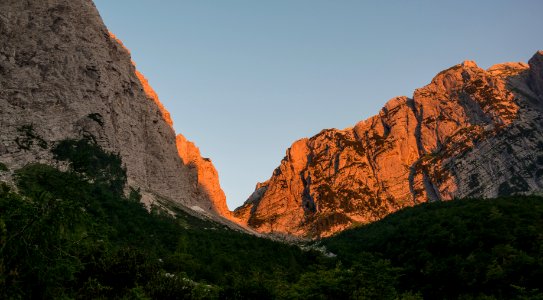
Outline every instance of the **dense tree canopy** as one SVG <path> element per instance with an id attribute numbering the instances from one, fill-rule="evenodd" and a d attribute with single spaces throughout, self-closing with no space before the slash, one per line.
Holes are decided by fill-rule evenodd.
<path id="1" fill-rule="evenodd" d="M 353 263 L 359 260 L 362 253 L 370 252 L 387 259 L 401 270 L 399 290 L 410 290 L 420 292 L 428 299 L 453 299 L 470 296 L 491 296 L 504 299 L 511 299 L 517 297 L 530 297 L 543 298 L 543 233 L 543 197 L 512 196 L 504 198 L 483 200 L 470 199 L 436 203 L 429 203 L 406 209 L 391 215 L 378 222 L 344 232 L 325 241 L 324 245 L 347 263 Z"/>

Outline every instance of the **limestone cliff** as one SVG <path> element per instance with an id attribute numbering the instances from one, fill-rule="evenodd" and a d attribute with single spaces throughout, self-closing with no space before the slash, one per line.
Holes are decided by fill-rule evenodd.
<path id="1" fill-rule="evenodd" d="M 91 136 L 106 150 L 119 153 L 126 167 L 129 187 L 141 189 L 144 201 L 148 204 L 155 201 L 170 201 L 211 216 L 223 213 L 226 206 L 224 196 L 218 182 L 217 173 L 210 162 L 199 157 L 199 152 L 181 153 L 190 157 L 179 157 L 178 145 L 170 116 L 143 75 L 136 70 L 128 51 L 106 28 L 91 0 L 54 0 L 44 1 L 22 0 L 2 0 L 0 4 L 0 160 L 13 170 L 31 162 L 55 163 L 48 149 L 61 139 Z M 22 140 L 30 141 L 29 134 L 40 142 L 21 145 Z M 198 173 L 194 171 L 193 161 L 197 161 Z"/>
<path id="2" fill-rule="evenodd" d="M 441 72 L 425 87 L 415 90 L 413 97 L 398 97 L 389 101 L 377 115 L 344 130 L 327 129 L 308 139 L 301 139 L 293 144 L 269 181 L 258 186 L 255 192 L 234 214 L 246 224 L 260 232 L 314 237 L 327 236 L 355 224 L 371 222 L 399 209 L 427 201 L 438 201 L 466 197 L 493 197 L 510 194 L 539 192 L 543 190 L 543 52 L 539 51 L 528 63 L 501 63 L 485 71 L 469 60 Z"/>
<path id="3" fill-rule="evenodd" d="M 190 177 L 197 178 L 198 186 L 209 198 L 213 206 L 212 209 L 225 218 L 232 219 L 231 213 L 228 208 L 226 202 L 226 197 L 219 183 L 219 177 L 217 171 L 209 158 L 203 158 L 198 147 L 196 147 L 194 143 L 187 140 L 182 134 L 178 134 L 176 138 L 176 143 L 178 152 L 183 161 L 184 165 L 188 166 L 192 173 Z"/>

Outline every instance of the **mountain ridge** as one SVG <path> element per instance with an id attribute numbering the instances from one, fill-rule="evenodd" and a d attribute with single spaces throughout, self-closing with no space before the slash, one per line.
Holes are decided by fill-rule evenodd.
<path id="1" fill-rule="evenodd" d="M 285 157 L 270 179 L 259 186 L 243 205 L 234 211 L 234 215 L 247 225 L 261 232 L 315 237 L 331 235 L 354 224 L 375 221 L 400 208 L 423 202 L 445 200 L 460 197 L 493 197 L 512 193 L 542 191 L 541 170 L 543 145 L 541 133 L 542 87 L 542 51 L 538 51 L 528 63 L 501 63 L 484 70 L 472 61 L 465 61 L 437 74 L 428 85 L 415 90 L 411 98 L 403 96 L 393 98 L 387 102 L 378 114 L 343 130 L 326 129 L 312 137 L 298 140 L 288 149 Z"/>
<path id="2" fill-rule="evenodd" d="M 92 0 L 17 1 L 9 0 L 0 4 L 0 31 L 2 42 L 0 46 L 0 118 L 1 124 L 0 159 L 11 169 L 16 169 L 32 162 L 55 163 L 47 148 L 63 139 L 89 137 L 106 150 L 120 154 L 127 170 L 128 180 L 127 188 L 139 189 L 142 195 L 142 201 L 149 205 L 171 201 L 183 206 L 193 213 L 223 221 L 221 210 L 226 205 L 214 167 L 208 167 L 196 172 L 179 157 L 179 143 L 191 143 L 186 140 L 177 140 L 170 115 L 145 77 L 136 68 L 129 51 L 118 38 L 106 28 Z M 207 171 L 213 172 L 210 176 L 205 175 Z"/>

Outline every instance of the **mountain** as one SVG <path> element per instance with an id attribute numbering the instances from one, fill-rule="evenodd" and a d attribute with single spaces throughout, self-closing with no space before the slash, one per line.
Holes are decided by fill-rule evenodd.
<path id="1" fill-rule="evenodd" d="M 347 129 L 327 129 L 310 138 L 299 139 L 286 152 L 286 156 L 268 181 L 258 184 L 256 190 L 234 214 L 243 223 L 260 232 L 310 237 L 328 236 L 357 224 L 372 222 L 404 207 L 430 202 L 469 197 L 481 197 L 490 198 L 502 195 L 535 193 L 543 191 L 543 51 L 539 51 L 527 63 L 507 63 L 495 65 L 486 70 L 479 67 L 472 61 L 466 61 L 441 72 L 434 77 L 430 84 L 416 90 L 412 97 L 396 97 L 387 102 L 378 114 Z"/>
<path id="2" fill-rule="evenodd" d="M 294 245 L 250 235 L 213 221 L 195 217 L 174 206 L 167 212 L 156 205 L 149 210 L 139 201 L 141 196 L 135 191 L 125 196 L 120 184 L 127 179 L 118 154 L 108 153 L 88 139 L 74 140 L 61 140 L 51 150 L 67 170 L 40 163 L 31 164 L 14 171 L 16 189 L 0 181 L 0 299 L 126 299 L 361 299 L 541 299 L 543 266 L 541 233 L 543 229 L 543 197 L 519 196 L 488 200 L 470 199 L 431 203 L 403 209 L 379 221 L 344 232 L 331 238 Z M 6 172 L 7 167 L 0 164 L 0 174 Z"/>
<path id="3" fill-rule="evenodd" d="M 232 215 L 227 206 L 226 201 L 226 197 L 219 183 L 219 178 L 218 173 L 210 159 L 202 157 L 199 149 L 194 143 L 187 140 L 181 133 L 176 136 L 176 143 L 178 152 L 183 162 L 192 172 L 191 177 L 197 178 L 200 189 L 212 200 L 214 210 L 220 215 L 229 219 L 232 219 Z M 199 210 L 199 207 L 194 209 Z"/>
<path id="4" fill-rule="evenodd" d="M 494 199 L 443 200 L 469 195 L 490 196 L 541 191 L 543 156 L 541 111 L 543 99 L 543 52 L 537 53 L 529 64 L 501 64 L 484 71 L 470 61 L 440 73 L 429 86 L 416 91 L 412 99 L 401 97 L 391 100 L 379 115 L 345 130 L 327 130 L 314 137 L 296 142 L 270 180 L 259 185 L 244 207 L 229 213 L 215 167 L 208 158 L 203 158 L 195 144 L 173 130 L 171 118 L 144 76 L 137 71 L 125 46 L 105 28 L 91 0 L 1 0 L 0 5 L 0 299 L 541 299 L 543 270 L 543 197 L 519 195 Z M 324 236 L 353 224 L 376 220 L 395 210 L 400 210 L 377 221 L 322 240 L 283 243 L 235 227 L 232 221 L 247 224 L 263 232 L 286 233 L 301 236 Z"/>
<path id="5" fill-rule="evenodd" d="M 120 154 L 128 175 L 127 188 L 139 189 L 147 205 L 173 203 L 220 220 L 220 215 L 228 215 L 224 196 L 219 183 L 217 173 L 210 160 L 201 158 L 198 149 L 190 142 L 181 136 L 176 137 L 170 116 L 145 78 L 135 67 L 129 52 L 115 36 L 108 31 L 91 0 L 69 0 L 33 1 L 4 0 L 0 4 L 0 160 L 12 170 L 33 162 L 55 164 L 50 150 L 60 139 L 88 137 L 108 151 Z M 2 177 L 8 181 L 10 173 Z"/>

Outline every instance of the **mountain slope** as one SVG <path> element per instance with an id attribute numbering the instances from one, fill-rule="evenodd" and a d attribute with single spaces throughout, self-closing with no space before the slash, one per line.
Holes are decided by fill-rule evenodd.
<path id="1" fill-rule="evenodd" d="M 377 115 L 344 130 L 327 129 L 310 138 L 297 141 L 287 151 L 286 156 L 268 181 L 258 185 L 256 192 L 233 214 L 258 231 L 311 237 L 326 236 L 344 229 L 356 223 L 365 223 L 377 220 L 398 209 L 424 202 L 467 197 L 493 197 L 517 193 L 529 193 L 543 190 L 543 52 L 539 50 L 528 63 L 508 63 L 496 65 L 484 71 L 471 61 L 454 66 L 436 75 L 430 84 L 415 91 L 412 98 L 398 97 L 390 100 Z"/>
<path id="2" fill-rule="evenodd" d="M 104 151 L 90 139 L 62 140 L 51 149 L 55 159 L 67 166 L 65 172 L 44 164 L 31 164 L 15 171 L 17 191 L 0 181 L 0 298 L 5 299 L 32 298 L 93 298 L 122 299 L 126 298 L 179 299 L 418 299 L 426 298 L 447 299 L 482 297 L 496 299 L 537 299 L 541 293 L 543 208 L 542 198 L 521 196 L 489 200 L 472 199 L 426 204 L 401 210 L 384 219 L 321 241 L 299 247 L 241 233 L 219 223 L 194 217 L 172 206 L 174 216 L 157 207 L 147 210 L 139 201 L 140 194 L 133 190 L 128 197 L 123 194 L 122 184 L 127 178 L 119 155 Z M 0 165 L 0 174 L 9 171 Z"/>
<path id="3" fill-rule="evenodd" d="M 211 176 L 204 175 L 210 168 L 194 171 L 192 166 L 187 165 L 186 158 L 180 158 L 177 149 L 187 140 L 176 140 L 170 116 L 143 75 L 136 70 L 129 53 L 118 39 L 108 32 L 91 0 L 16 1 L 8 0 L 0 2 L 0 160 L 13 170 L 31 162 L 53 163 L 52 156 L 47 149 L 60 139 L 91 136 L 105 149 L 120 154 L 128 172 L 128 186 L 141 190 L 144 202 L 148 204 L 167 201 L 173 201 L 202 213 L 217 217 L 226 205 L 215 171 Z M 215 187 L 211 191 L 206 186 Z"/>
<path id="4" fill-rule="evenodd" d="M 0 180 L 0 299 L 57 299 L 61 298 L 122 299 L 128 298 L 149 299 L 219 299 L 231 298 L 268 299 L 279 292 L 287 282 L 284 276 L 294 279 L 314 265 L 325 267 L 328 259 L 315 252 L 304 251 L 297 247 L 250 235 L 206 218 L 198 218 L 175 206 L 167 206 L 168 211 L 156 206 L 148 210 L 139 201 L 141 196 L 136 190 L 125 196 L 122 188 L 127 176 L 119 155 L 106 152 L 90 138 L 61 140 L 50 151 L 67 170 L 62 171 L 50 165 L 33 163 L 14 171 L 16 190 Z M 0 175 L 8 170 L 0 167 Z"/>
<path id="5" fill-rule="evenodd" d="M 370 252 L 390 261 L 393 266 L 402 270 L 399 285 L 401 290 L 419 291 L 423 299 L 541 299 L 543 287 L 540 279 L 543 275 L 543 254 L 540 250 L 542 245 L 543 213 L 543 198 L 534 196 L 510 196 L 490 200 L 478 199 L 465 199 L 436 203 L 427 203 L 398 211 L 377 222 L 342 232 L 330 238 L 322 240 L 321 244 L 348 265 L 359 260 Z"/>

